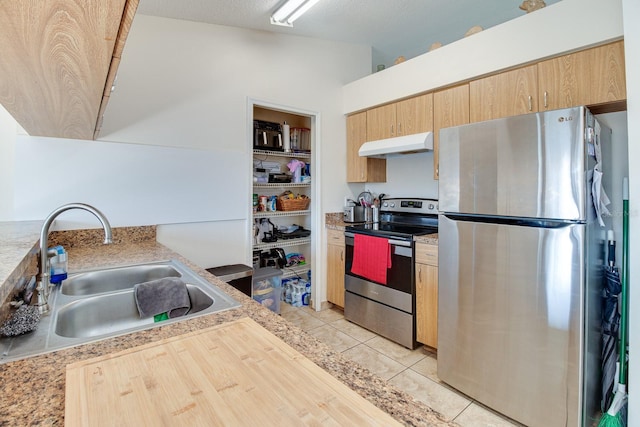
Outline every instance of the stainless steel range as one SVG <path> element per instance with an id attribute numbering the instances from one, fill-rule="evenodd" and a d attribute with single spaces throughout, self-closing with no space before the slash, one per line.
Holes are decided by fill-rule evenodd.
<path id="1" fill-rule="evenodd" d="M 415 319 L 415 305 L 414 236 L 437 233 L 438 221 L 438 200 L 415 198 L 390 198 L 384 199 L 380 209 L 380 222 L 355 225 L 345 227 L 346 256 L 345 267 L 345 299 L 344 314 L 346 319 L 411 349 L 416 348 Z"/>

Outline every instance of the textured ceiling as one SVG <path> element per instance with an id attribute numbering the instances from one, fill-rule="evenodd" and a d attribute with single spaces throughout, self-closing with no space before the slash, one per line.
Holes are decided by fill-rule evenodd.
<path id="1" fill-rule="evenodd" d="M 445 45 L 463 37 L 471 27 L 478 26 L 486 29 L 525 14 L 519 7 L 523 0 L 321 0 L 304 15 L 295 22 L 293 28 L 270 25 L 269 17 L 284 0 L 140 0 L 137 13 L 180 19 L 302 36 L 361 44 L 371 46 L 373 67 L 378 64 L 392 65 L 395 59 L 401 55 L 408 59 L 427 52 L 433 43 L 439 42 Z M 545 0 L 547 7 L 562 0 Z"/>

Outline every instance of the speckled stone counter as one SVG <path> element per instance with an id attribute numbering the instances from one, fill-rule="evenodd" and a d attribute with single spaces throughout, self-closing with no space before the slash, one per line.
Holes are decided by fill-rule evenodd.
<path id="1" fill-rule="evenodd" d="M 325 224 L 326 228 L 331 229 L 344 230 L 344 227 L 348 224 L 343 221 L 343 212 L 337 213 L 325 213 Z"/>
<path id="2" fill-rule="evenodd" d="M 436 245 L 438 244 L 438 235 L 439 234 L 436 233 L 432 234 L 425 235 L 419 236 L 415 236 L 413 241 L 417 242 Z"/>
<path id="3" fill-rule="evenodd" d="M 239 291 L 160 244 L 153 239 L 142 238 L 129 240 L 123 239 L 111 245 L 92 245 L 67 244 L 70 272 L 107 266 L 112 266 L 170 259 L 177 259 L 242 303 L 240 308 L 190 319 L 144 331 L 125 335 L 0 365 L 0 380 L 3 385 L 2 398 L 0 402 L 0 425 L 7 426 L 49 425 L 64 426 L 65 370 L 67 364 L 100 355 L 107 354 L 244 317 L 250 317 L 358 393 L 406 425 L 436 426 L 449 425 L 434 411 L 345 357 L 317 339 L 252 300 Z"/>

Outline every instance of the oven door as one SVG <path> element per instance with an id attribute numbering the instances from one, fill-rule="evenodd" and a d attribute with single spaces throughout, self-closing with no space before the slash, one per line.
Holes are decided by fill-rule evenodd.
<path id="1" fill-rule="evenodd" d="M 346 319 L 377 333 L 408 348 L 412 349 L 416 347 L 415 334 L 415 325 L 414 270 L 412 241 L 405 241 L 383 238 L 389 241 L 391 254 L 391 266 L 387 271 L 387 284 L 382 284 L 355 274 L 351 271 L 353 262 L 354 244 L 354 233 L 346 232 L 345 237 L 346 250 L 345 265 L 345 297 L 344 314 Z"/>
<path id="2" fill-rule="evenodd" d="M 394 291 L 398 293 L 409 295 L 413 295 L 413 271 L 414 267 L 413 258 L 412 241 L 393 239 L 382 237 L 378 238 L 387 240 L 390 245 L 391 259 L 391 266 L 387 271 L 387 283 L 383 284 L 355 274 L 351 270 L 353 262 L 354 244 L 354 233 L 347 232 L 345 235 L 346 255 L 345 264 L 345 275 L 350 277 L 381 286 L 386 289 Z M 403 310 L 411 313 L 413 311 L 411 306 L 404 306 Z M 355 281 L 347 279 L 350 283 Z"/>

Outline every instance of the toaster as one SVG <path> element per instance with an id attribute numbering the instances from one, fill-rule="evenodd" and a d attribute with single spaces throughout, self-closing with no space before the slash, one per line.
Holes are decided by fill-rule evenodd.
<path id="1" fill-rule="evenodd" d="M 365 207 L 361 206 L 348 206 L 343 208 L 343 221 L 348 223 L 361 222 L 366 222 L 365 215 Z"/>

